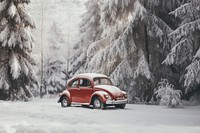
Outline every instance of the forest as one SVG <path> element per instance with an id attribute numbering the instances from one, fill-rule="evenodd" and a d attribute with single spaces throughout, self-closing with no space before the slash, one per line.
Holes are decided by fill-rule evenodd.
<path id="1" fill-rule="evenodd" d="M 77 74 L 82 73 L 101 73 L 109 76 L 114 84 L 128 93 L 128 99 L 129 103 L 135 103 L 156 104 L 160 101 L 167 99 L 171 99 L 171 102 L 179 106 L 180 100 L 200 102 L 200 0 L 87 0 L 85 4 L 85 11 L 81 16 L 81 22 L 78 27 L 79 31 L 79 35 L 73 45 L 71 44 L 72 49 L 68 49 L 67 54 L 61 56 L 60 52 L 63 51 L 61 45 L 67 45 L 69 37 L 63 34 L 64 29 L 57 24 L 53 23 L 48 33 L 44 35 L 47 39 L 48 47 L 45 48 L 47 54 L 43 61 L 43 65 L 39 63 L 41 60 L 34 57 L 32 53 L 35 51 L 34 43 L 38 38 L 35 39 L 32 33 L 33 29 L 37 31 L 36 22 L 27 7 L 33 3 L 29 0 L 0 0 L 0 100 L 18 100 L 27 101 L 31 98 L 52 94 L 56 95 L 64 89 L 68 79 Z M 65 2 L 63 0 L 57 2 Z"/>

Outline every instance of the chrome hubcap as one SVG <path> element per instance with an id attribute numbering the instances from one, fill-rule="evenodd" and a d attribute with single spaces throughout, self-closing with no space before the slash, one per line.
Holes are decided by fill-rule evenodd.
<path id="1" fill-rule="evenodd" d="M 62 102 L 64 107 L 65 105 L 65 108 L 68 104 L 68 103 L 67 99 L 63 99 Z"/>
<path id="2" fill-rule="evenodd" d="M 94 104 L 94 105 L 96 108 L 100 108 L 101 106 L 100 100 L 99 99 L 95 99 Z"/>

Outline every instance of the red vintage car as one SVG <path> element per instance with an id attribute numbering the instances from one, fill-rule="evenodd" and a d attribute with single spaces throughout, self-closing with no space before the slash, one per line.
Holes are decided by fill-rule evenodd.
<path id="1" fill-rule="evenodd" d="M 67 85 L 67 89 L 60 94 L 59 93 L 60 98 L 59 98 L 58 102 L 60 102 L 62 107 L 66 107 L 72 105 L 70 104 L 87 105 L 89 106 L 92 105 L 94 109 L 102 109 L 106 107 L 107 106 L 114 106 L 118 108 L 124 109 L 126 105 L 127 101 L 127 93 L 114 86 L 113 85 L 110 79 L 106 76 L 101 74 L 90 73 L 86 73 L 84 74 L 80 74 L 75 76 L 71 79 L 69 81 Z"/>

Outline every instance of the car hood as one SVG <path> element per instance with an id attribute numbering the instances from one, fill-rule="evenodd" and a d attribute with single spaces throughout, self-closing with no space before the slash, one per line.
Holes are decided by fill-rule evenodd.
<path id="1" fill-rule="evenodd" d="M 123 97 L 123 93 L 122 92 L 118 87 L 110 85 L 96 85 L 95 88 L 102 90 L 103 90 L 109 93 L 109 95 L 110 95 L 114 98 L 116 99 L 117 98 Z"/>

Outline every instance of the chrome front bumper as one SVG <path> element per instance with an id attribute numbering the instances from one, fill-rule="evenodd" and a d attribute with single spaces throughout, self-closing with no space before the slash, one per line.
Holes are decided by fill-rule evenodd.
<path id="1" fill-rule="evenodd" d="M 107 99 L 106 104 L 111 105 L 122 104 L 126 104 L 128 100 L 126 99 L 122 99 L 124 100 L 108 100 Z"/>

